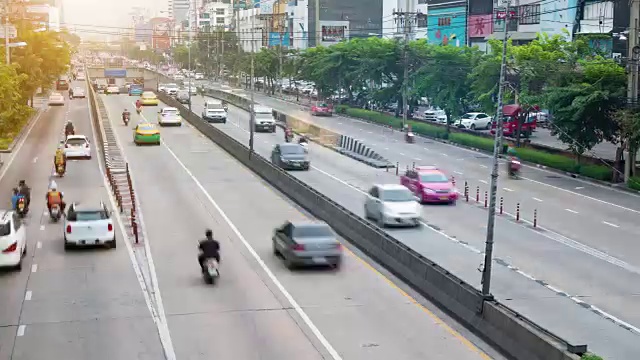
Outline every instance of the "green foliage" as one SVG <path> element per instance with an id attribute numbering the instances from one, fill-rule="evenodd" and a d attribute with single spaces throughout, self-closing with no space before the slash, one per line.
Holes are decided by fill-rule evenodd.
<path id="1" fill-rule="evenodd" d="M 594 354 L 588 353 L 583 355 L 582 354 L 581 360 L 603 360 L 603 358 Z"/>
<path id="2" fill-rule="evenodd" d="M 640 176 L 636 176 L 634 177 L 630 177 L 627 184 L 629 188 L 640 191 Z"/>

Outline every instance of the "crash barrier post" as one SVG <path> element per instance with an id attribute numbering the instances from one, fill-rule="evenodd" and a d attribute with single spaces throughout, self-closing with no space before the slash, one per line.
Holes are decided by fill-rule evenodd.
<path id="1" fill-rule="evenodd" d="M 415 167 L 415 162 L 413 162 L 412 165 L 412 169 L 415 169 L 416 165 Z"/>
<path id="2" fill-rule="evenodd" d="M 476 193 L 476 202 L 479 202 L 480 198 L 479 195 L 480 197 L 480 191 L 479 186 L 477 186 Z"/>
<path id="3" fill-rule="evenodd" d="M 503 206 L 504 198 L 502 197 L 500 197 L 500 203 L 499 214 L 502 215 L 503 213 Z"/>
<path id="4" fill-rule="evenodd" d="M 536 228 L 537 226 L 537 209 L 534 209 L 533 227 Z"/>
<path id="5" fill-rule="evenodd" d="M 467 181 L 465 181 L 464 189 L 464 193 L 466 201 L 467 203 L 469 200 L 469 189 Z"/>
<path id="6" fill-rule="evenodd" d="M 117 202 L 121 213 L 123 212 L 123 208 L 121 195 L 118 187 L 116 185 L 115 188 L 115 193 Z"/>
<path id="7" fill-rule="evenodd" d="M 130 187 L 130 192 L 131 202 L 132 210 L 136 211 L 136 203 L 135 192 L 133 188 L 134 187 Z"/>
<path id="8" fill-rule="evenodd" d="M 132 232 L 134 236 L 135 240 L 135 243 L 138 244 L 139 242 L 138 232 L 136 216 L 135 215 L 135 209 L 133 208 L 132 207 L 130 217 L 131 215 L 131 222 Z"/>
<path id="9" fill-rule="evenodd" d="M 113 191 L 114 186 L 113 181 L 112 174 L 109 166 L 106 166 L 106 172 L 109 183 L 109 184 L 111 187 L 112 193 Z"/>
<path id="10" fill-rule="evenodd" d="M 485 191 L 484 196 L 484 207 L 487 208 L 488 206 L 488 193 L 489 192 Z"/>
<path id="11" fill-rule="evenodd" d="M 451 178 L 452 185 L 455 187 L 456 183 L 455 177 L 453 175 Z"/>
<path id="12" fill-rule="evenodd" d="M 130 174 L 129 169 L 129 167 L 128 163 L 125 163 L 126 170 L 126 174 L 128 185 L 131 190 L 132 187 L 132 183 Z"/>
<path id="13" fill-rule="evenodd" d="M 177 107 L 186 121 L 247 167 L 286 195 L 317 218 L 326 222 L 340 235 L 423 295 L 429 298 L 454 316 L 467 327 L 484 338 L 510 357 L 519 360 L 543 359 L 564 360 L 580 360 L 576 354 L 587 352 L 587 346 L 582 344 L 572 344 L 540 326 L 521 314 L 493 299 L 486 299 L 480 291 L 402 243 L 370 222 L 365 220 L 286 172 L 274 166 L 266 159 L 257 154 L 250 157 L 246 146 L 217 128 L 211 126 L 173 99 L 160 93 L 158 97 L 169 106 Z M 236 104 L 242 104 L 241 100 L 237 100 Z"/>
<path id="14" fill-rule="evenodd" d="M 396 177 L 399 173 L 399 162 L 396 163 L 395 171 Z"/>
<path id="15" fill-rule="evenodd" d="M 516 210 L 516 221 L 520 221 L 520 205 L 521 204 L 517 203 Z"/>

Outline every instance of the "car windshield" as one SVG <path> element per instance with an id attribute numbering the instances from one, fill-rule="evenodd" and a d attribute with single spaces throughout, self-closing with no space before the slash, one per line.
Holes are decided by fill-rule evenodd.
<path id="1" fill-rule="evenodd" d="M 68 139 L 66 142 L 66 144 L 73 146 L 81 146 L 85 144 L 86 142 L 86 140 L 82 139 Z"/>
<path id="2" fill-rule="evenodd" d="M 163 111 L 163 115 L 167 115 L 171 116 L 172 115 L 176 115 L 178 114 L 178 110 L 176 109 L 166 109 Z"/>
<path id="3" fill-rule="evenodd" d="M 138 128 L 138 130 L 147 131 L 154 130 L 154 127 L 151 125 L 140 125 Z"/>
<path id="4" fill-rule="evenodd" d="M 301 146 L 293 145 L 289 145 L 291 146 L 281 146 L 281 153 L 286 155 L 303 154 L 304 154 L 304 148 Z"/>
<path id="5" fill-rule="evenodd" d="M 302 225 L 294 227 L 293 232 L 293 237 L 298 238 L 303 238 L 324 237 L 335 237 L 330 227 L 326 226 L 312 225 Z"/>
<path id="6" fill-rule="evenodd" d="M 327 107 L 329 106 L 325 103 L 318 103 L 317 106 L 320 107 Z"/>
<path id="7" fill-rule="evenodd" d="M 405 189 L 398 189 L 396 190 L 384 190 L 382 193 L 381 200 L 388 202 L 402 202 L 413 201 L 415 200 L 413 194 L 409 191 Z"/>
<path id="8" fill-rule="evenodd" d="M 464 114 L 462 117 L 462 119 L 472 119 L 474 116 L 470 114 Z"/>
<path id="9" fill-rule="evenodd" d="M 10 235 L 11 231 L 9 222 L 4 224 L 0 224 L 0 236 L 6 236 Z"/>
<path id="10" fill-rule="evenodd" d="M 104 211 L 74 211 L 69 213 L 68 221 L 89 221 L 104 220 L 108 219 L 108 214 Z"/>
<path id="11" fill-rule="evenodd" d="M 422 173 L 424 174 L 420 174 L 420 181 L 423 183 L 445 183 L 449 182 L 449 180 L 444 174 L 440 173 Z"/>
<path id="12" fill-rule="evenodd" d="M 83 91 L 83 89 L 78 87 L 77 87 L 73 89 L 75 90 L 73 91 L 79 92 Z"/>
<path id="13" fill-rule="evenodd" d="M 270 113 L 256 113 L 256 118 L 263 119 L 272 119 L 272 114 Z"/>
<path id="14" fill-rule="evenodd" d="M 143 96 L 145 98 L 155 98 L 155 94 L 151 93 L 144 93 Z"/>

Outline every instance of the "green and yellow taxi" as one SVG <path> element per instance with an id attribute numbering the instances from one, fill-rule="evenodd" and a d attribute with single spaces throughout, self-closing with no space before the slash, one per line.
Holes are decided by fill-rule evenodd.
<path id="1" fill-rule="evenodd" d="M 150 91 L 146 91 L 141 94 L 140 98 L 141 102 L 142 105 L 146 105 L 155 106 L 159 105 L 159 101 L 155 93 L 154 93 Z"/>
<path id="2" fill-rule="evenodd" d="M 147 144 L 153 144 L 160 145 L 160 131 L 152 124 L 144 122 L 137 125 L 134 130 L 134 142 L 136 145 Z"/>

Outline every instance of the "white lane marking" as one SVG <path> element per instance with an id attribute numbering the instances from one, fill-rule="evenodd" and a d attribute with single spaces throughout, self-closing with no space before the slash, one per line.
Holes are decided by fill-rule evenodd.
<path id="1" fill-rule="evenodd" d="M 423 149 L 428 151 L 429 149 L 425 147 Z"/>
<path id="2" fill-rule="evenodd" d="M 25 296 L 25 301 L 30 301 L 32 297 L 32 291 L 26 291 Z"/>
<path id="3" fill-rule="evenodd" d="M 488 166 L 481 164 L 479 164 L 479 166 L 484 168 L 488 168 Z"/>
<path id="4" fill-rule="evenodd" d="M 640 211 L 622 206 L 617 204 L 612 203 L 586 195 L 582 194 L 569 190 L 561 188 L 548 184 L 527 178 L 523 177 L 522 178 L 535 183 L 552 188 L 575 195 L 582 197 L 586 199 L 598 202 L 604 204 L 612 206 L 617 208 L 635 213 L 640 214 Z"/>
<path id="5" fill-rule="evenodd" d="M 39 113 L 30 126 L 19 141 L 12 151 L 8 161 L 4 164 L 0 173 L 0 180 L 2 180 L 8 170 L 13 162 L 17 155 L 18 154 L 35 126 L 39 121 L 41 116 L 45 111 Z"/>
<path id="6" fill-rule="evenodd" d="M 504 188 L 502 189 L 508 192 L 513 192 L 514 190 L 508 188 Z"/>
<path id="7" fill-rule="evenodd" d="M 45 225 L 41 225 L 40 228 L 41 231 L 44 231 L 45 229 Z"/>
<path id="8" fill-rule="evenodd" d="M 142 291 L 144 298 L 153 320 L 157 327 L 160 340 L 165 354 L 166 360 L 177 360 L 170 335 L 162 300 L 153 262 L 152 254 L 149 248 L 148 241 L 144 241 L 145 249 L 145 254 L 151 277 L 151 289 L 148 288 L 141 270 L 141 266 L 137 259 L 130 241 L 124 241 L 137 279 Z M 128 234 L 120 217 L 116 216 L 116 221 L 120 227 L 121 234 Z M 108 196 L 112 209 L 118 208 L 115 198 L 109 191 Z M 149 238 L 143 225 L 142 215 L 140 211 L 139 219 L 145 240 Z M 103 159 L 98 155 L 98 163 L 101 173 L 106 173 L 104 166 Z M 91 126 L 94 139 L 97 139 L 96 128 L 92 119 Z M 105 189 L 110 187 L 106 176 L 102 176 Z M 155 305 L 158 307 L 157 312 L 152 303 L 150 293 L 153 293 Z M 109 114 L 109 108 L 105 105 L 109 120 L 113 126 L 112 118 Z M 116 134 L 115 140 L 118 146 L 121 150 L 123 149 Z M 87 97 L 88 106 L 91 106 L 89 98 Z M 135 189 L 135 182 L 132 175 L 132 180 Z M 127 159 L 122 151 L 122 157 Z M 147 121 L 142 113 L 143 120 Z"/>
<path id="9" fill-rule="evenodd" d="M 459 171 L 455 171 L 453 172 L 459 175 L 463 175 L 463 173 Z"/>
<path id="10" fill-rule="evenodd" d="M 577 214 L 578 214 L 578 212 L 571 209 L 566 208 L 565 210 L 572 213 Z"/>
<path id="11" fill-rule="evenodd" d="M 576 190 L 580 190 L 585 188 L 584 187 L 575 187 Z"/>
<path id="12" fill-rule="evenodd" d="M 285 288 L 254 249 L 244 237 L 231 220 L 210 195 L 198 180 L 170 148 L 163 141 L 163 145 L 198 187 L 211 204 L 215 207 L 218 212 L 227 224 L 243 244 L 255 260 L 288 301 L 296 312 L 310 329 L 316 337 L 322 344 L 334 360 L 341 360 L 342 358 L 332 346 L 289 292 Z"/>
<path id="13" fill-rule="evenodd" d="M 446 157 L 450 156 L 449 155 L 445 153 L 441 153 L 442 156 Z"/>
<path id="14" fill-rule="evenodd" d="M 605 224 L 615 228 L 619 228 L 619 226 L 615 224 L 605 221 L 601 221 Z"/>
<path id="15" fill-rule="evenodd" d="M 489 183 L 485 180 L 479 180 L 479 182 L 486 184 L 487 184 Z"/>
<path id="16" fill-rule="evenodd" d="M 403 153 L 399 153 L 399 155 L 404 156 L 406 155 Z"/>
<path id="17" fill-rule="evenodd" d="M 20 325 L 17 330 L 17 337 L 21 337 L 24 336 L 26 329 L 26 325 Z"/>
<path id="18" fill-rule="evenodd" d="M 421 158 L 413 158 L 413 160 L 419 161 L 423 161 L 422 160 Z"/>
<path id="19" fill-rule="evenodd" d="M 336 123 L 339 125 L 342 125 L 342 123 L 340 122 Z"/>
<path id="20" fill-rule="evenodd" d="M 460 158 L 456 159 L 456 161 L 462 161 L 465 159 L 463 158 Z"/>
<path id="21" fill-rule="evenodd" d="M 544 201 L 538 198 L 534 197 L 532 199 L 539 202 L 543 202 Z"/>
<path id="22" fill-rule="evenodd" d="M 37 243 L 37 248 L 40 249 L 42 248 L 42 243 L 43 242 L 39 241 Z"/>
<path id="23" fill-rule="evenodd" d="M 384 148 L 384 150 L 389 150 L 389 148 Z"/>
<path id="24" fill-rule="evenodd" d="M 37 264 L 33 264 L 31 268 L 32 273 L 33 273 L 37 272 L 38 266 Z"/>
<path id="25" fill-rule="evenodd" d="M 36 163 L 38 159 L 38 157 L 36 157 L 33 159 L 33 163 Z"/>
<path id="26" fill-rule="evenodd" d="M 536 279 L 530 275 L 520 270 L 516 270 L 517 273 L 529 279 L 530 280 L 535 281 Z"/>

